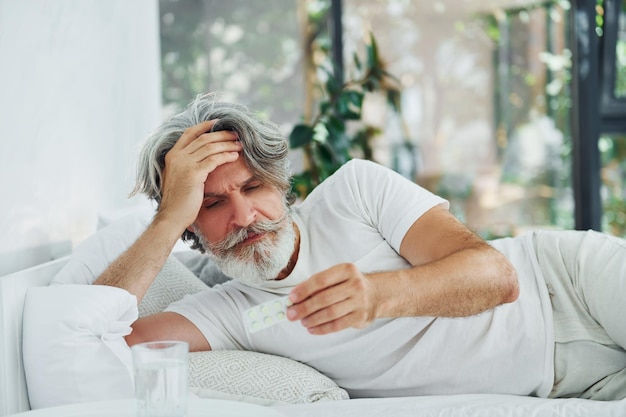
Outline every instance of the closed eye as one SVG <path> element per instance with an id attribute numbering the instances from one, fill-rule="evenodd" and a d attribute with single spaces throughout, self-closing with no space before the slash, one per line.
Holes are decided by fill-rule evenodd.
<path id="1" fill-rule="evenodd" d="M 204 203 L 203 207 L 206 209 L 210 209 L 219 207 L 222 204 L 223 200 L 214 200 L 212 201 L 208 201 Z"/>
<path id="2" fill-rule="evenodd" d="M 252 192 L 262 187 L 261 183 L 253 183 L 245 186 L 243 190 L 245 191 L 243 192 Z"/>

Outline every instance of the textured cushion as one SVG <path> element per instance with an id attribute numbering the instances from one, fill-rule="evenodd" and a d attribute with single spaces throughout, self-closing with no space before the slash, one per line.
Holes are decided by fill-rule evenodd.
<path id="1" fill-rule="evenodd" d="M 174 256 L 169 256 L 155 280 L 149 288 L 138 307 L 140 318 L 160 312 L 171 303 L 183 298 L 186 295 L 195 293 L 210 288 L 205 284 L 192 272 L 187 268 Z"/>
<path id="2" fill-rule="evenodd" d="M 311 367 L 287 358 L 255 352 L 241 351 L 214 351 L 189 353 L 189 383 L 191 391 L 201 397 L 244 401 L 264 405 L 271 405 L 289 403 L 305 403 L 323 400 L 340 400 L 349 398 L 347 392 L 330 379 Z"/>

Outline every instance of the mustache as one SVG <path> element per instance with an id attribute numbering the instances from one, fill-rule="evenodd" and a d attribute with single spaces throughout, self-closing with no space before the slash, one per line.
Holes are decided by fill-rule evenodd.
<path id="1" fill-rule="evenodd" d="M 245 240 L 251 234 L 258 234 L 278 231 L 281 225 L 287 217 L 286 211 L 280 218 L 273 220 L 264 220 L 256 222 L 247 227 L 237 229 L 230 233 L 221 241 L 210 245 L 213 251 L 226 251 L 230 250 Z"/>

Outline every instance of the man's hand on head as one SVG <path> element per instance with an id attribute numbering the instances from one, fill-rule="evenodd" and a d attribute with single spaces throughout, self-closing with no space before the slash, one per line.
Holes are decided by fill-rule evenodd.
<path id="1" fill-rule="evenodd" d="M 165 156 L 165 168 L 163 173 L 162 198 L 159 208 L 159 216 L 167 216 L 171 213 L 172 217 L 179 220 L 183 228 L 193 224 L 202 204 L 204 189 L 204 184 L 209 174 L 219 166 L 227 163 L 236 161 L 242 148 L 236 133 L 231 131 L 225 131 L 209 132 L 217 120 L 210 120 L 186 129 L 177 142 Z"/>

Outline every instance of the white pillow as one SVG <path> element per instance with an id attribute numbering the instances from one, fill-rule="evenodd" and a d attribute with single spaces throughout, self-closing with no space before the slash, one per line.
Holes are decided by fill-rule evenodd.
<path id="1" fill-rule="evenodd" d="M 123 218 L 101 229 L 76 246 L 67 263 L 54 277 L 51 284 L 91 284 L 105 270 L 107 266 L 129 247 L 147 227 L 149 220 L 142 217 L 132 215 Z"/>
<path id="2" fill-rule="evenodd" d="M 131 325 L 137 318 L 137 307 L 136 298 L 126 291 L 115 287 L 86 285 L 59 285 L 55 286 L 29 288 L 26 295 L 23 320 L 23 360 L 30 404 L 32 409 L 80 402 L 128 398 L 133 397 L 132 360 L 124 336 L 131 332 Z"/>

